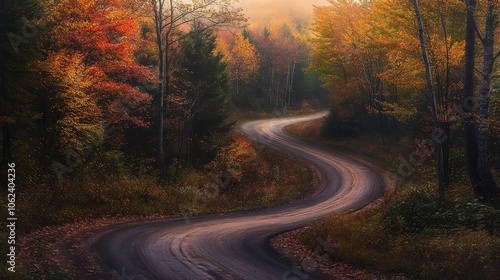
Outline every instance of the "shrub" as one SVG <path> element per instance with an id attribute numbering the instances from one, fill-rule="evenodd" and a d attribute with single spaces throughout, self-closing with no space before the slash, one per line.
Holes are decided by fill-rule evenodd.
<path id="1" fill-rule="evenodd" d="M 498 234 L 500 227 L 500 210 L 482 203 L 476 202 L 439 203 L 436 196 L 423 192 L 413 192 L 385 208 L 383 222 L 385 229 L 393 233 L 417 233 L 436 230 L 460 230 L 465 229 L 480 230 L 484 229 L 493 234 Z"/>
<path id="2" fill-rule="evenodd" d="M 400 233 L 404 232 L 415 233 L 421 232 L 442 222 L 438 214 L 442 207 L 439 203 L 437 198 L 431 195 L 421 192 L 415 192 L 389 206 L 384 212 L 383 219 L 384 228 L 395 233 Z"/>

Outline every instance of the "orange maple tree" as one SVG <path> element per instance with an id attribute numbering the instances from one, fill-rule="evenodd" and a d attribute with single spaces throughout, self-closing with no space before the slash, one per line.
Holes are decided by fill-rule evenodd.
<path id="1" fill-rule="evenodd" d="M 134 55 L 139 45 L 143 44 L 140 37 L 140 28 L 137 15 L 121 0 L 66 0 L 55 6 L 48 4 L 45 8 L 50 10 L 48 18 L 53 25 L 42 46 L 44 57 L 38 65 L 45 81 L 44 91 L 48 105 L 45 115 L 47 126 L 55 130 L 61 138 L 55 140 L 60 144 L 66 145 L 82 137 L 82 131 L 87 134 L 91 132 L 102 134 L 105 121 L 120 126 L 135 125 L 145 127 L 149 124 L 142 118 L 131 114 L 133 108 L 151 102 L 151 96 L 140 91 L 139 86 L 145 82 L 154 83 L 150 69 L 137 63 Z M 73 118 L 67 113 L 72 112 Z"/>

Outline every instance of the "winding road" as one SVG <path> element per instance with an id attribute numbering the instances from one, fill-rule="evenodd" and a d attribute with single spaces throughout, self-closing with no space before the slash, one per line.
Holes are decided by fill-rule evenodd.
<path id="1" fill-rule="evenodd" d="M 168 220 L 121 227 L 102 237 L 96 247 L 106 265 L 116 271 L 121 272 L 125 279 L 249 279 L 253 280 L 274 279 L 303 279 L 289 276 L 291 265 L 275 253 L 269 245 L 269 240 L 278 234 L 307 225 L 336 211 L 352 211 L 363 208 L 383 194 L 383 185 L 377 173 L 358 161 L 349 157 L 295 138 L 284 132 L 284 126 L 325 117 L 325 112 L 299 117 L 253 121 L 243 124 L 240 128 L 242 132 L 255 141 L 292 154 L 302 159 L 319 170 L 320 177 L 319 183 L 313 194 L 306 198 L 277 208 L 235 214 L 203 216 L 189 219 L 189 224 L 184 219 Z"/>

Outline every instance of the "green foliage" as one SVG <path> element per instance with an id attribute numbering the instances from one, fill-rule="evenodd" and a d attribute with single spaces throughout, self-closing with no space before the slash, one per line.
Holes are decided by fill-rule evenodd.
<path id="1" fill-rule="evenodd" d="M 212 31 L 197 23 L 192 28 L 189 34 L 180 44 L 180 52 L 177 69 L 173 72 L 173 87 L 172 92 L 169 96 L 169 102 L 171 129 L 175 130 L 173 133 L 177 148 L 175 152 L 178 162 L 191 164 L 195 163 L 195 159 L 206 159 L 207 157 L 203 150 L 203 141 L 210 141 L 211 137 L 217 133 L 226 132 L 231 128 L 225 123 L 229 115 L 229 105 L 228 98 L 230 91 L 230 83 L 227 65 L 223 60 L 223 54 L 216 52 L 216 38 Z M 213 151 L 205 151 L 210 153 Z"/>
<path id="2" fill-rule="evenodd" d="M 437 198 L 428 194 L 420 192 L 416 192 L 411 194 L 392 205 L 390 205 L 384 214 L 384 226 L 391 231 L 396 232 L 404 232 L 417 233 L 425 230 L 432 225 L 438 225 L 443 221 L 440 216 L 436 215 L 440 211 L 442 210 Z"/>
<path id="3" fill-rule="evenodd" d="M 387 273 L 404 273 L 417 279 L 497 279 L 500 266 L 500 239 L 486 230 L 478 229 L 474 230 L 461 228 L 454 231 L 439 229 L 437 224 L 432 232 L 427 225 L 426 232 L 416 232 L 414 227 L 410 228 L 411 232 L 401 232 L 387 231 L 387 218 L 376 211 L 364 211 L 364 212 L 347 216 L 338 215 L 330 218 L 324 223 L 316 225 L 305 233 L 303 241 L 312 248 L 320 245 L 327 250 L 330 258 L 366 267 L 370 267 Z M 325 240 L 327 244 L 317 244 L 318 237 Z M 433 221 L 438 221 L 434 217 Z"/>
<path id="4" fill-rule="evenodd" d="M 180 100 L 176 105 L 180 105 L 182 111 L 185 112 L 192 123 L 194 134 L 201 136 L 206 135 L 221 128 L 229 113 L 228 97 L 230 90 L 230 85 L 227 64 L 223 62 L 223 56 L 219 53 L 215 53 L 216 47 L 216 38 L 210 29 L 206 29 L 200 24 L 195 24 L 188 36 L 180 45 L 181 55 L 179 59 L 179 66 L 174 75 L 176 80 L 175 87 L 175 93 Z"/>
<path id="5" fill-rule="evenodd" d="M 384 212 L 383 224 L 388 231 L 394 233 L 419 233 L 432 231 L 455 230 L 469 229 L 478 230 L 486 230 L 493 234 L 500 234 L 500 209 L 495 209 L 494 207 L 477 202 L 465 202 L 440 204 L 436 196 L 422 191 L 415 191 L 396 201 L 387 208 Z"/>

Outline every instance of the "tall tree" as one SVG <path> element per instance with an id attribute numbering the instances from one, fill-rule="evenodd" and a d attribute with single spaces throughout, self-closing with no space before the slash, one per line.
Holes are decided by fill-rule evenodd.
<path id="1" fill-rule="evenodd" d="M 229 53 L 230 57 L 228 62 L 231 70 L 231 78 L 233 81 L 236 96 L 240 94 L 240 88 L 244 85 L 248 84 L 256 77 L 258 70 L 259 62 L 259 58 L 255 46 L 251 44 L 248 38 L 246 38 L 242 35 L 237 35 L 234 41 Z"/>
<path id="2" fill-rule="evenodd" d="M 467 0 L 467 15 L 465 41 L 465 56 L 464 79 L 464 89 L 463 94 L 462 109 L 464 113 L 465 153 L 466 151 L 467 168 L 470 181 L 476 197 L 480 195 L 480 182 L 481 180 L 477 168 L 478 152 L 477 147 L 476 128 L 474 115 L 476 106 L 474 96 L 474 82 L 475 60 L 475 49 L 476 45 L 475 34 L 475 16 L 476 0 Z"/>
<path id="3" fill-rule="evenodd" d="M 362 5 L 358 2 L 351 0 L 337 1 L 331 1 L 329 6 L 315 8 L 312 29 L 314 36 L 312 41 L 313 49 L 311 55 L 311 65 L 309 70 L 320 75 L 325 87 L 332 91 L 330 97 L 339 118 L 347 122 L 353 122 L 362 118 L 368 121 L 374 118 L 382 128 L 382 102 L 387 101 L 381 74 L 387 63 L 384 55 L 380 50 L 384 48 L 375 47 L 376 35 L 381 32 L 373 27 L 370 16 L 370 7 Z"/>
<path id="4" fill-rule="evenodd" d="M 288 106 L 292 91 L 293 80 L 295 73 L 297 63 L 301 60 L 302 42 L 302 38 L 292 31 L 292 27 L 290 27 L 290 22 L 275 22 L 268 28 L 266 27 L 261 33 L 257 33 L 253 38 L 257 47 L 261 59 L 260 68 L 260 76 L 262 89 L 266 96 L 269 104 L 273 106 L 274 110 L 286 110 Z"/>
<path id="5" fill-rule="evenodd" d="M 228 99 L 230 90 L 229 75 L 226 64 L 221 53 L 216 52 L 216 39 L 211 30 L 196 22 L 186 38 L 180 45 L 180 56 L 177 69 L 173 73 L 173 83 L 172 92 L 168 99 L 171 105 L 178 112 L 173 116 L 178 118 L 179 128 L 178 135 L 178 151 L 180 160 L 192 163 L 197 150 L 198 141 L 222 128 L 229 112 Z M 185 151 L 185 157 L 181 156 Z"/>
<path id="6" fill-rule="evenodd" d="M 150 0 L 151 7 L 155 21 L 155 28 L 158 52 L 159 56 L 159 80 L 160 84 L 158 98 L 158 131 L 157 162 L 158 168 L 163 171 L 165 167 L 164 142 L 164 129 L 165 95 L 169 95 L 171 83 L 170 80 L 172 56 L 172 47 L 179 42 L 186 38 L 186 33 L 178 33 L 179 29 L 196 21 L 200 21 L 206 24 L 204 28 L 208 29 L 217 26 L 230 26 L 247 21 L 241 14 L 241 10 L 233 7 L 235 0 L 195 0 L 191 1 L 173 0 Z"/>
<path id="7" fill-rule="evenodd" d="M 488 1 L 485 23 L 484 36 L 481 32 L 477 23 L 475 11 L 477 5 L 476 0 L 466 0 L 467 12 L 464 85 L 463 105 L 464 117 L 465 146 L 468 172 L 470 180 L 475 196 L 488 198 L 500 192 L 489 169 L 487 143 L 487 132 L 489 117 L 489 107 L 491 80 L 493 69 L 493 65 L 495 58 L 494 52 L 495 18 L 496 18 L 494 1 Z M 478 36 L 483 46 L 483 65 L 479 101 L 478 105 L 474 94 L 475 88 L 474 84 L 475 76 L 475 59 L 476 35 Z M 476 113 L 479 108 L 479 114 Z"/>
<path id="8" fill-rule="evenodd" d="M 496 184 L 488 164 L 487 135 L 488 124 L 489 120 L 489 114 L 490 92 L 493 68 L 495 58 L 494 49 L 494 38 L 496 25 L 495 0 L 488 0 L 487 11 L 485 23 L 484 36 L 480 33 L 479 29 L 477 29 L 478 35 L 483 46 L 483 59 L 482 80 L 480 89 L 479 104 L 479 119 L 477 131 L 477 164 L 476 168 L 481 180 L 481 184 L 478 190 L 480 195 L 488 198 L 500 193 L 500 189 Z M 496 56 L 500 55 L 500 51 Z"/>
<path id="9" fill-rule="evenodd" d="M 418 0 L 412 0 L 412 2 L 415 12 L 418 26 L 418 30 L 422 53 L 422 55 L 425 67 L 426 79 L 428 87 L 428 94 L 431 101 L 432 107 L 432 116 L 434 127 L 434 131 L 440 134 L 444 133 L 443 129 L 442 129 L 438 118 L 437 107 L 437 100 L 433 82 L 432 79 L 431 65 L 429 60 L 424 31 L 424 27 L 422 18 L 418 2 Z M 437 139 L 436 144 L 437 155 L 438 161 L 438 177 L 439 193 L 440 201 L 444 203 L 445 195 L 445 184 L 444 177 L 442 141 L 439 139 Z M 447 135 L 444 136 L 448 137 Z"/>
<path id="10" fill-rule="evenodd" d="M 45 145 L 47 153 L 65 155 L 67 149 L 82 150 L 81 142 L 89 141 L 101 134 L 106 121 L 114 125 L 119 131 L 130 125 L 141 126 L 149 125 L 141 117 L 130 114 L 133 108 L 141 105 L 148 104 L 151 98 L 147 93 L 141 92 L 138 86 L 152 79 L 150 69 L 139 64 L 133 55 L 139 42 L 139 26 L 133 11 L 121 1 L 97 0 L 64 0 L 58 5 L 46 4 L 47 17 L 52 23 L 56 23 L 39 47 L 44 57 L 37 64 L 44 85 L 41 89 L 41 96 L 44 96 L 43 121 L 45 128 Z M 115 134 L 115 139 L 122 135 Z"/>

